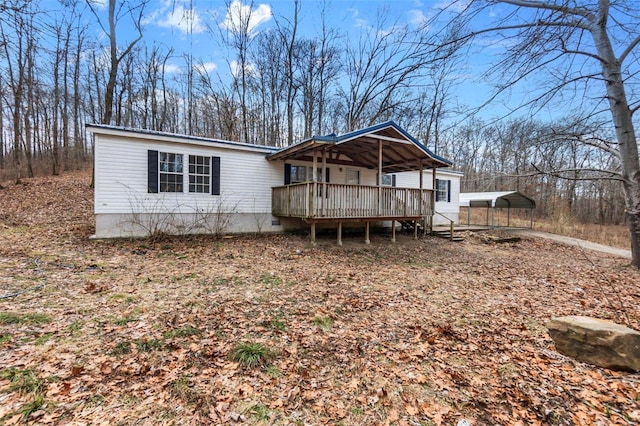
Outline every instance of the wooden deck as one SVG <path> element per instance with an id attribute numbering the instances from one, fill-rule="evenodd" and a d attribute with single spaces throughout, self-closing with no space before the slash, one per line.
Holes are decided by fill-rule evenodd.
<path id="1" fill-rule="evenodd" d="M 308 182 L 277 187 L 272 188 L 272 212 L 273 216 L 301 218 L 308 222 L 374 221 L 393 220 L 420 220 L 432 215 L 433 205 L 433 191 L 428 189 L 386 187 Z"/>
<path id="2" fill-rule="evenodd" d="M 342 245 L 342 223 L 358 221 L 365 223 L 365 243 L 370 244 L 369 231 L 371 222 L 405 220 L 414 221 L 414 238 L 417 238 L 417 222 L 422 220 L 429 221 L 433 215 L 434 191 L 427 189 L 405 188 L 308 182 L 272 188 L 272 215 L 279 217 L 299 218 L 311 224 L 311 242 L 315 243 L 316 223 L 323 222 L 337 223 L 337 245 Z M 395 241 L 395 226 L 392 226 L 392 241 Z"/>

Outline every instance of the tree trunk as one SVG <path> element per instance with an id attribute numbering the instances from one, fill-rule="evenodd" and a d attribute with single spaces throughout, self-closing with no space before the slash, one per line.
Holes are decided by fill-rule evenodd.
<path id="1" fill-rule="evenodd" d="M 632 256 L 632 262 L 635 267 L 640 268 L 640 163 L 638 153 L 638 148 L 632 116 L 625 91 L 620 62 L 615 55 L 606 28 L 606 19 L 591 30 L 599 56 L 604 59 L 602 63 L 602 73 L 607 92 L 611 112 L 615 128 L 621 158 L 623 186 L 625 194 L 626 210 L 629 223 L 630 237 Z"/>

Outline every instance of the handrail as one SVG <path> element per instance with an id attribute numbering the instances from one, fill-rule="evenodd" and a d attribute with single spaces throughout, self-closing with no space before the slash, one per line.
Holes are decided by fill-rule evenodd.
<path id="1" fill-rule="evenodd" d="M 347 184 L 306 182 L 298 184 L 272 187 L 272 213 L 276 216 L 298 217 L 308 219 L 375 218 L 411 217 L 431 215 L 433 210 L 432 197 L 433 191 L 429 189 L 386 187 Z"/>
<path id="2" fill-rule="evenodd" d="M 450 222 L 450 241 L 453 241 L 454 237 L 454 220 L 453 220 L 441 213 L 434 210 L 434 214 L 437 214 L 441 216 Z"/>

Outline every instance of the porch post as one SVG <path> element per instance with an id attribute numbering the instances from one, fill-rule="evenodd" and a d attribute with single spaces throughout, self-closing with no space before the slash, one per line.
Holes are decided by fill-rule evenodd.
<path id="1" fill-rule="evenodd" d="M 419 164 L 419 178 L 420 198 L 419 213 L 421 217 L 423 214 L 423 196 L 422 198 L 424 186 L 423 185 L 423 166 L 421 161 Z"/>
<path id="2" fill-rule="evenodd" d="M 370 233 L 370 222 L 368 221 L 366 221 L 365 232 L 365 244 L 370 244 L 370 237 L 369 239 Z"/>
<path id="3" fill-rule="evenodd" d="M 423 165 L 421 160 L 419 163 L 419 185 L 420 189 L 419 208 L 419 214 L 421 219 L 425 226 L 423 233 L 426 233 L 426 213 L 428 213 L 424 211 L 424 190 L 423 192 L 424 187 L 423 180 L 424 180 L 423 173 Z"/>
<path id="4" fill-rule="evenodd" d="M 377 206 L 378 204 L 377 211 L 377 215 L 381 217 L 381 203 L 382 181 L 382 140 L 378 140 L 378 175 Z"/>
<path id="5" fill-rule="evenodd" d="M 311 205 L 311 217 L 316 217 L 316 207 L 317 187 L 317 155 L 316 150 L 312 151 L 313 159 L 312 165 L 313 165 L 311 177 L 312 177 L 312 184 Z"/>
<path id="6" fill-rule="evenodd" d="M 392 220 L 392 242 L 395 243 L 396 241 L 396 221 L 394 220 Z"/>
<path id="7" fill-rule="evenodd" d="M 432 208 L 431 215 L 431 225 L 430 223 L 431 228 L 433 228 L 435 222 L 436 192 L 436 167 L 432 166 L 432 180 L 431 207 Z M 434 229 L 429 229 L 431 231 Z"/>
<path id="8" fill-rule="evenodd" d="M 343 245 L 342 240 L 342 222 L 338 222 L 337 235 L 337 242 L 338 246 L 342 246 Z"/>
<path id="9" fill-rule="evenodd" d="M 321 216 L 325 217 L 326 213 L 325 199 L 327 198 L 326 173 L 326 148 L 323 148 L 322 155 L 322 180 L 323 184 L 322 187 L 321 210 Z"/>
<path id="10" fill-rule="evenodd" d="M 312 245 L 315 245 L 316 241 L 316 224 L 317 223 L 313 222 L 311 224 L 311 234 L 310 236 Z"/>

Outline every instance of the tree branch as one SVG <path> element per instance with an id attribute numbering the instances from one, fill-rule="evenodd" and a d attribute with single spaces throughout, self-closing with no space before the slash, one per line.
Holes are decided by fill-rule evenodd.
<path id="1" fill-rule="evenodd" d="M 537 1 L 523 0 L 498 0 L 498 2 L 509 4 L 521 7 L 537 9 L 548 10 L 556 12 L 561 12 L 564 14 L 569 14 L 574 15 L 581 16 L 590 20 L 594 19 L 592 13 L 586 10 L 577 8 L 570 8 L 565 6 L 542 2 Z"/>
<path id="2" fill-rule="evenodd" d="M 619 57 L 618 61 L 621 65 L 625 60 L 626 58 L 631 52 L 640 42 L 640 35 L 639 35 L 633 40 L 632 40 Z"/>
<path id="3" fill-rule="evenodd" d="M 584 181 L 603 180 L 624 181 L 624 180 L 620 172 L 613 170 L 607 170 L 592 168 L 570 168 L 547 171 L 541 169 L 531 162 L 531 166 L 536 170 L 536 172 L 521 174 L 515 176 L 530 176 L 543 175 L 552 176 L 561 179 L 573 181 Z M 562 175 L 562 173 L 575 173 L 578 172 L 587 172 L 607 174 L 610 176 L 597 176 L 579 177 L 575 176 L 571 177 Z"/>

